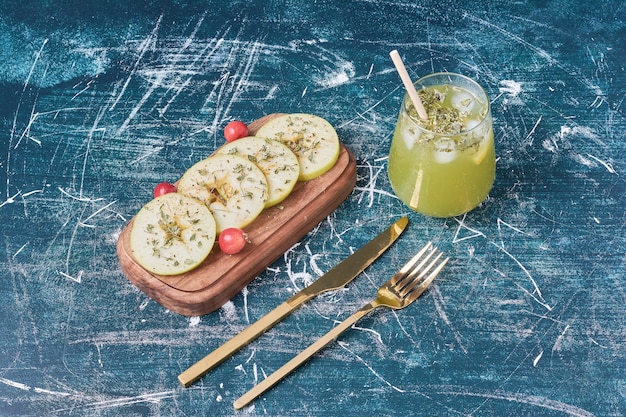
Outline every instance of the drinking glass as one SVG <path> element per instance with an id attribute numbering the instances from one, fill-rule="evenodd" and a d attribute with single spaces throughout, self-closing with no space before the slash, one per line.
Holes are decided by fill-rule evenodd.
<path id="1" fill-rule="evenodd" d="M 432 217 L 453 217 L 468 212 L 480 204 L 487 196 L 492 187 L 495 177 L 495 152 L 491 110 L 488 95 L 478 83 L 463 75 L 451 73 L 434 73 L 418 79 L 415 84 L 429 117 L 427 121 L 420 120 L 408 94 L 404 95 L 390 150 L 388 164 L 388 174 L 394 193 L 413 210 Z"/>

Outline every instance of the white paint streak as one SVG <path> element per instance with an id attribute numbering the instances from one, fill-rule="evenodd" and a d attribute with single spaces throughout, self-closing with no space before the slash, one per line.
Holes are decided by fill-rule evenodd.
<path id="1" fill-rule="evenodd" d="M 389 192 L 382 189 L 377 188 L 377 181 L 380 174 L 384 172 L 384 166 L 379 166 L 373 167 L 370 163 L 366 161 L 367 165 L 358 165 L 362 168 L 364 167 L 368 169 L 369 173 L 369 178 L 367 184 L 363 187 L 355 187 L 355 190 L 361 192 L 358 202 L 361 203 L 363 200 L 364 196 L 367 196 L 368 201 L 367 206 L 368 208 L 373 206 L 375 202 L 375 195 L 382 195 L 397 198 L 394 194 Z"/>
<path id="2" fill-rule="evenodd" d="M 312 270 L 317 276 L 321 276 L 324 275 L 324 271 L 317 265 L 316 260 L 322 258 L 322 254 L 315 254 L 310 257 L 309 264 L 310 265 Z"/>
<path id="3" fill-rule="evenodd" d="M 500 83 L 499 92 L 503 94 L 507 94 L 511 98 L 517 97 L 522 91 L 522 84 L 516 81 L 512 80 L 501 80 Z"/>
<path id="4" fill-rule="evenodd" d="M 457 391 L 441 391 L 437 394 L 462 397 L 475 397 L 530 405 L 539 408 L 561 412 L 574 417 L 594 417 L 594 414 L 575 406 L 544 397 L 503 392 L 486 393 Z M 474 416 L 474 413 L 469 414 Z"/>
<path id="5" fill-rule="evenodd" d="M 124 407 L 129 405 L 141 403 L 148 403 L 157 404 L 166 399 L 175 398 L 177 394 L 177 390 L 171 390 L 167 391 L 164 391 L 152 393 L 147 393 L 135 396 L 131 396 L 102 400 L 83 405 L 83 408 L 107 409 Z M 77 407 L 75 405 L 71 408 L 56 410 L 54 411 L 58 412 L 73 410 Z"/>
<path id="6" fill-rule="evenodd" d="M 82 279 L 83 272 L 81 269 L 76 276 L 71 275 L 68 273 L 60 271 L 57 271 L 58 274 L 62 276 L 78 283 L 81 283 Z M 69 255 L 69 250 L 68 253 Z"/>
<path id="7" fill-rule="evenodd" d="M 35 387 L 34 389 L 33 387 L 33 392 L 42 394 L 55 396 L 62 397 L 67 397 L 72 395 L 70 393 L 54 391 L 49 390 Z"/>
<path id="8" fill-rule="evenodd" d="M 94 199 L 81 196 L 75 196 L 62 189 L 61 187 L 57 187 L 60 192 L 65 195 L 75 200 L 82 202 L 97 202 L 103 200 L 102 198 Z"/>
<path id="9" fill-rule="evenodd" d="M 55 391 L 37 387 L 32 387 L 26 384 L 4 378 L 0 378 L 0 383 L 4 384 L 11 387 L 19 389 L 25 391 L 31 391 L 35 393 L 40 394 L 55 396 L 62 397 L 67 397 L 72 395 L 72 393 Z"/>
<path id="10" fill-rule="evenodd" d="M 534 287 L 534 291 L 531 293 L 526 290 L 520 286 L 526 292 L 531 295 L 533 299 L 550 311 L 552 310 L 552 307 L 546 303 L 542 296 L 541 292 L 536 282 L 533 277 L 528 270 L 519 260 L 505 249 L 503 244 L 499 245 L 495 244 L 494 242 L 490 242 L 508 256 L 520 267 Z"/>
<path id="11" fill-rule="evenodd" d="M 324 89 L 336 87 L 346 83 L 350 81 L 350 79 L 356 74 L 355 68 L 352 62 L 346 62 L 339 62 L 338 67 L 334 71 L 327 73 L 324 77 L 316 79 L 315 82 Z"/>
<path id="12" fill-rule="evenodd" d="M 588 127 L 584 126 L 579 126 L 577 125 L 572 128 L 563 124 L 560 129 L 559 133 L 557 133 L 557 137 L 562 140 L 563 140 L 570 136 L 578 135 L 594 140 L 598 139 L 599 135 L 592 129 Z"/>
<path id="13" fill-rule="evenodd" d="M 18 102 L 13 121 L 10 134 L 8 148 L 7 146 L 6 164 L 5 168 L 6 174 L 6 195 L 8 196 L 10 192 L 11 164 L 11 148 L 15 138 L 17 127 L 17 122 L 20 111 L 22 100 L 28 88 L 32 76 L 43 51 L 49 39 L 44 39 L 40 48 L 35 57 L 23 86 L 19 101 Z M 34 110 L 34 104 L 31 113 L 31 121 L 33 120 L 32 113 Z M 5 204 L 3 203 L 0 207 L 1 207 Z"/>
<path id="14" fill-rule="evenodd" d="M 103 211 L 107 209 L 118 201 L 115 200 L 100 208 L 83 220 L 79 220 L 78 223 L 81 227 L 96 227 L 93 225 L 87 224 L 87 222 L 96 216 Z"/>
<path id="15" fill-rule="evenodd" d="M 151 299 L 149 298 L 147 298 L 140 304 L 139 309 L 141 311 L 143 311 L 149 304 Z"/>
<path id="16" fill-rule="evenodd" d="M 15 259 L 19 253 L 21 253 L 23 250 L 30 242 L 28 242 L 23 245 L 13 254 L 12 259 Z"/>
<path id="17" fill-rule="evenodd" d="M 444 322 L 453 332 L 456 341 L 462 351 L 466 354 L 468 354 L 468 350 L 464 345 L 462 341 L 461 335 L 452 324 L 447 315 L 445 311 L 444 306 L 445 302 L 443 296 L 437 286 L 432 286 L 431 291 L 434 295 L 433 299 L 435 303 L 435 307 L 439 315 Z"/>
<path id="18" fill-rule="evenodd" d="M 248 306 L 248 296 L 249 292 L 247 286 L 244 286 L 241 291 L 243 297 L 244 307 L 244 312 L 246 323 L 250 323 L 249 311 Z"/>
<path id="19" fill-rule="evenodd" d="M 565 335 L 569 329 L 570 325 L 567 325 L 562 332 L 558 337 L 555 342 L 552 348 L 552 352 L 559 352 L 561 349 Z"/>
<path id="20" fill-rule="evenodd" d="M 380 332 L 378 332 L 372 329 L 354 325 L 350 328 L 352 329 L 360 331 L 368 332 L 372 334 L 378 339 L 379 343 L 383 344 L 382 336 L 381 336 Z M 342 322 L 338 320 L 333 320 L 334 324 L 338 324 Z"/>
<path id="21" fill-rule="evenodd" d="M 351 354 L 360 362 L 377 378 L 385 384 L 395 391 L 402 393 L 406 392 L 406 391 L 392 384 L 380 375 L 372 366 L 365 362 L 365 360 L 354 352 L 348 349 L 348 344 L 340 341 L 338 343 L 340 347 L 341 347 L 347 351 Z"/>
<path id="22" fill-rule="evenodd" d="M 617 174 L 611 163 L 604 161 L 597 157 L 593 155 L 589 154 L 586 155 L 599 163 L 605 167 L 609 173 L 613 174 Z"/>
<path id="23" fill-rule="evenodd" d="M 121 90 L 111 105 L 108 110 L 110 111 L 114 109 L 117 104 L 123 96 L 127 88 L 135 74 L 140 63 L 143 58 L 144 54 L 149 50 L 149 48 L 153 43 L 157 36 L 157 33 L 161 23 L 163 16 L 161 15 L 155 25 L 151 33 L 140 45 L 139 50 L 138 49 L 139 54 L 134 64 L 134 66 L 124 83 Z"/>
<path id="24" fill-rule="evenodd" d="M 289 259 L 286 264 L 286 272 L 295 290 L 298 291 L 312 283 L 314 279 L 310 273 L 306 272 L 306 268 L 301 272 L 294 272 L 292 269 L 292 261 L 293 260 Z M 304 285 L 301 287 L 298 283 L 298 281 L 302 281 Z"/>
<path id="25" fill-rule="evenodd" d="M 532 144 L 532 137 L 536 129 L 540 123 L 542 119 L 542 116 L 540 116 L 529 133 L 527 135 L 525 139 L 525 143 L 526 141 L 529 145 Z"/>
<path id="26" fill-rule="evenodd" d="M 255 386 L 259 381 L 258 368 L 256 362 L 252 364 L 253 368 L 253 376 Z"/>
<path id="27" fill-rule="evenodd" d="M 454 218 L 454 219 L 459 225 L 457 229 L 453 238 L 453 243 L 458 243 L 465 240 L 474 238 L 479 237 L 486 237 L 483 233 L 475 229 L 471 228 L 465 224 L 466 214 L 464 214 L 462 219 Z M 459 237 L 461 230 L 468 230 L 472 234 L 464 236 L 460 238 Z"/>
<path id="28" fill-rule="evenodd" d="M 497 219 L 498 231 L 500 232 L 502 231 L 501 228 L 503 225 L 508 228 L 518 233 L 525 235 L 527 235 L 528 234 L 524 232 L 518 228 L 515 227 L 506 222 L 499 218 Z"/>
<path id="29" fill-rule="evenodd" d="M 223 305 L 220 309 L 224 317 L 228 322 L 232 322 L 236 320 L 237 318 L 237 311 L 234 303 L 230 300 Z"/>
<path id="30" fill-rule="evenodd" d="M 31 389 L 31 387 L 25 384 L 21 383 L 15 381 L 0 377 L 0 383 L 16 388 L 27 391 Z"/>
<path id="31" fill-rule="evenodd" d="M 126 130 L 139 111 L 148 100 L 152 94 L 157 88 L 161 86 L 162 81 L 165 79 L 165 74 L 162 72 L 157 73 L 150 86 L 139 101 L 134 107 L 129 114 L 118 130 L 117 135 L 122 134 L 124 130 Z"/>

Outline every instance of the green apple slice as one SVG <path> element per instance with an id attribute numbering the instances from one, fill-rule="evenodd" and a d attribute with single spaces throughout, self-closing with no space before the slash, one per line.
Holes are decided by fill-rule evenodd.
<path id="1" fill-rule="evenodd" d="M 196 267 L 208 256 L 212 249 L 216 238 L 216 223 L 211 213 L 207 207 L 195 199 L 176 193 L 168 193 L 152 200 L 142 207 L 134 218 L 130 234 L 130 247 L 132 255 L 139 265 L 151 273 L 162 275 L 175 275 L 184 273 Z"/>
<path id="2" fill-rule="evenodd" d="M 313 179 L 323 174 L 332 168 L 339 157 L 340 147 L 338 136 L 335 130 L 329 122 L 318 116 L 302 113 L 281 115 L 269 121 L 257 131 L 256 136 L 280 141 L 289 147 L 297 156 L 300 164 L 299 181 L 307 181 Z"/>
<path id="3" fill-rule="evenodd" d="M 247 159 L 237 155 L 214 154 L 190 167 L 178 182 L 178 192 L 200 200 L 207 206 L 215 218 L 218 233 L 229 227 L 243 228 L 253 221 L 263 209 L 267 200 L 268 190 L 266 177 L 260 169 L 252 162 Z"/>
<path id="4" fill-rule="evenodd" d="M 249 136 L 227 143 L 216 151 L 220 154 L 241 156 L 246 158 L 257 165 L 266 177 L 268 185 L 268 198 L 265 204 L 266 208 L 271 207 L 281 202 L 290 194 L 298 180 L 300 168 L 297 156 L 285 145 L 278 141 L 265 138 Z"/>

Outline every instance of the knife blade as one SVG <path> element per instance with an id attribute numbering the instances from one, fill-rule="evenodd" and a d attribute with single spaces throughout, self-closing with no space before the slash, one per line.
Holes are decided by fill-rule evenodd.
<path id="1" fill-rule="evenodd" d="M 322 293 L 342 288 L 350 282 L 383 253 L 399 236 L 404 230 L 408 223 L 408 217 L 402 217 L 374 238 L 310 285 L 294 295 L 251 325 L 200 360 L 179 375 L 178 379 L 184 387 L 188 387 L 201 377 L 272 327 L 292 312 L 311 299 Z"/>

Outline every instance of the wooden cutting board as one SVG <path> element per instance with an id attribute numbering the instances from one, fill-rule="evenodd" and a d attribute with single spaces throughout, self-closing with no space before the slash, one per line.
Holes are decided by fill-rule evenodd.
<path id="1" fill-rule="evenodd" d="M 169 310 L 185 316 L 197 316 L 207 314 L 219 308 L 234 296 L 341 204 L 353 190 L 356 182 L 356 163 L 353 154 L 341 143 L 339 159 L 332 169 L 314 180 L 298 183 L 290 195 L 279 205 L 265 210 L 245 230 L 251 242 L 237 255 L 224 255 L 216 244 L 211 254 L 199 267 L 184 274 L 173 276 L 156 275 L 145 270 L 132 258 L 129 241 L 132 218 L 123 229 L 117 241 L 117 252 L 121 269 L 125 276 L 143 292 Z M 248 125 L 250 134 L 254 135 L 260 126 L 280 114 L 271 114 Z"/>

